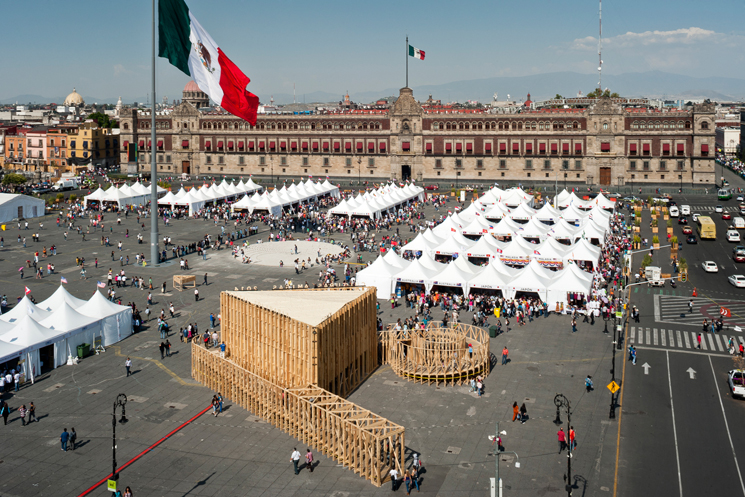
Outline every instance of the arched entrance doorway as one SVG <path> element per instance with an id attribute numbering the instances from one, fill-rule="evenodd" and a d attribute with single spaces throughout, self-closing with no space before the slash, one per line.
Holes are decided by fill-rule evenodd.
<path id="1" fill-rule="evenodd" d="M 401 175 L 402 181 L 405 181 L 411 179 L 411 166 L 409 165 L 402 165 L 401 168 Z"/>

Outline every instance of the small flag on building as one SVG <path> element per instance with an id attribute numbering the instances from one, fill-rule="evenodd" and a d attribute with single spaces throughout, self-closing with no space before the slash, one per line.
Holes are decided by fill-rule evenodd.
<path id="1" fill-rule="evenodd" d="M 100 288 L 105 288 L 106 286 L 105 284 L 99 281 L 97 283 L 97 287 Z"/>
<path id="2" fill-rule="evenodd" d="M 61 278 L 61 283 L 66 284 L 68 283 L 68 281 L 63 275 Z"/>
<path id="3" fill-rule="evenodd" d="M 31 293 L 31 291 L 26 285 L 25 290 L 25 295 L 27 295 Z"/>
<path id="4" fill-rule="evenodd" d="M 425 52 L 410 45 L 409 46 L 409 56 L 422 60 L 426 59 L 425 58 Z"/>

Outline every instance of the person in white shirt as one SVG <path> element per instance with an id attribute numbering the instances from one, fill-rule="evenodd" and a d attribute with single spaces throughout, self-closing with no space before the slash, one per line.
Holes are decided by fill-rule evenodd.
<path id="1" fill-rule="evenodd" d="M 15 391 L 17 392 L 19 389 L 20 377 L 20 373 L 18 372 L 16 372 L 13 377 L 14 381 Z"/>
<path id="2" fill-rule="evenodd" d="M 291 462 L 293 463 L 295 475 L 299 475 L 298 463 L 301 456 L 299 452 L 295 447 L 291 455 Z"/>
<path id="3" fill-rule="evenodd" d="M 398 475 L 398 471 L 394 468 L 392 469 L 391 469 L 389 473 L 391 477 L 392 487 L 392 491 L 395 491 L 396 489 Z"/>

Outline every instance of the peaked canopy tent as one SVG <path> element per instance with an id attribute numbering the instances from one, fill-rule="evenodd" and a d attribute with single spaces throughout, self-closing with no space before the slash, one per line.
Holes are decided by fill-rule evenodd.
<path id="1" fill-rule="evenodd" d="M 60 307 L 65 303 L 72 307 L 74 310 L 86 303 L 87 301 L 73 296 L 67 291 L 63 285 L 60 285 L 54 293 L 48 298 L 37 305 L 38 308 L 51 312 Z"/>
<path id="2" fill-rule="evenodd" d="M 101 323 L 99 319 L 78 313 L 71 305 L 63 301 L 51 315 L 39 323 L 50 330 L 56 332 L 56 337 L 62 337 L 55 344 L 55 366 L 60 366 L 66 364 L 68 356 L 76 355 L 77 346 L 85 343 L 94 344 L 94 336 L 100 334 L 101 328 Z"/>
<path id="3" fill-rule="evenodd" d="M 92 297 L 83 305 L 76 309 L 78 313 L 100 320 L 102 343 L 104 347 L 118 342 L 132 334 L 132 311 L 130 307 L 117 305 L 105 298 L 99 291 L 95 291 Z"/>
<path id="4" fill-rule="evenodd" d="M 356 274 L 356 286 L 371 286 L 376 288 L 377 299 L 389 299 L 395 291 L 395 283 L 394 276 L 400 269 L 388 263 L 382 256 L 378 256 L 378 258 L 370 265 Z"/>
<path id="5" fill-rule="evenodd" d="M 0 341 L 22 348 L 25 353 L 19 360 L 19 366 L 25 378 L 32 379 L 41 373 L 43 369 L 52 369 L 57 366 L 54 357 L 54 351 L 47 348 L 64 339 L 58 333 L 43 326 L 36 322 L 31 316 L 27 315 L 18 321 L 12 330 L 0 335 Z M 51 364 L 42 362 L 40 349 L 45 349 L 45 357 Z"/>
<path id="6" fill-rule="evenodd" d="M 18 194 L 0 193 L 0 223 L 4 223 L 9 222 L 15 219 L 20 219 L 24 218 L 28 219 L 43 216 L 45 215 L 45 204 L 43 199 L 38 199 L 30 196 Z"/>
<path id="7" fill-rule="evenodd" d="M 426 292 L 429 294 L 434 286 L 457 287 L 462 291 L 464 295 L 468 295 L 468 281 L 473 275 L 463 270 L 457 264 L 447 264 L 445 269 L 441 271 L 433 277 Z"/>
<path id="8" fill-rule="evenodd" d="M 567 294 L 579 294 L 586 298 L 590 296 L 592 291 L 593 276 L 579 269 L 576 264 L 569 264 L 556 278 L 548 287 L 546 302 L 553 308 L 557 308 L 561 306 L 567 306 L 570 300 Z M 582 300 L 577 298 L 571 300 Z"/>
<path id="9" fill-rule="evenodd" d="M 477 290 L 488 290 L 501 291 L 504 296 L 504 291 L 509 285 L 510 278 L 499 271 L 495 265 L 489 264 L 480 272 L 474 275 L 468 282 L 469 293 L 473 293 Z"/>

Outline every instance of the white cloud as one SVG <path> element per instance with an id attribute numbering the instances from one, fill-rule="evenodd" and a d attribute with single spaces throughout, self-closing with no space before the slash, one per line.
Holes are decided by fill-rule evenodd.
<path id="1" fill-rule="evenodd" d="M 117 77 L 126 74 L 128 74 L 130 71 L 125 68 L 122 64 L 115 64 L 113 68 L 114 72 L 114 76 Z"/>
<path id="2" fill-rule="evenodd" d="M 617 48 L 624 48 L 641 47 L 653 45 L 689 45 L 699 43 L 729 43 L 734 38 L 743 38 L 739 36 L 730 35 L 696 27 L 691 27 L 668 31 L 648 31 L 640 33 L 631 32 L 603 39 L 603 47 L 608 49 Z M 589 36 L 588 37 L 576 39 L 571 43 L 570 48 L 577 50 L 597 50 L 597 38 Z"/>

